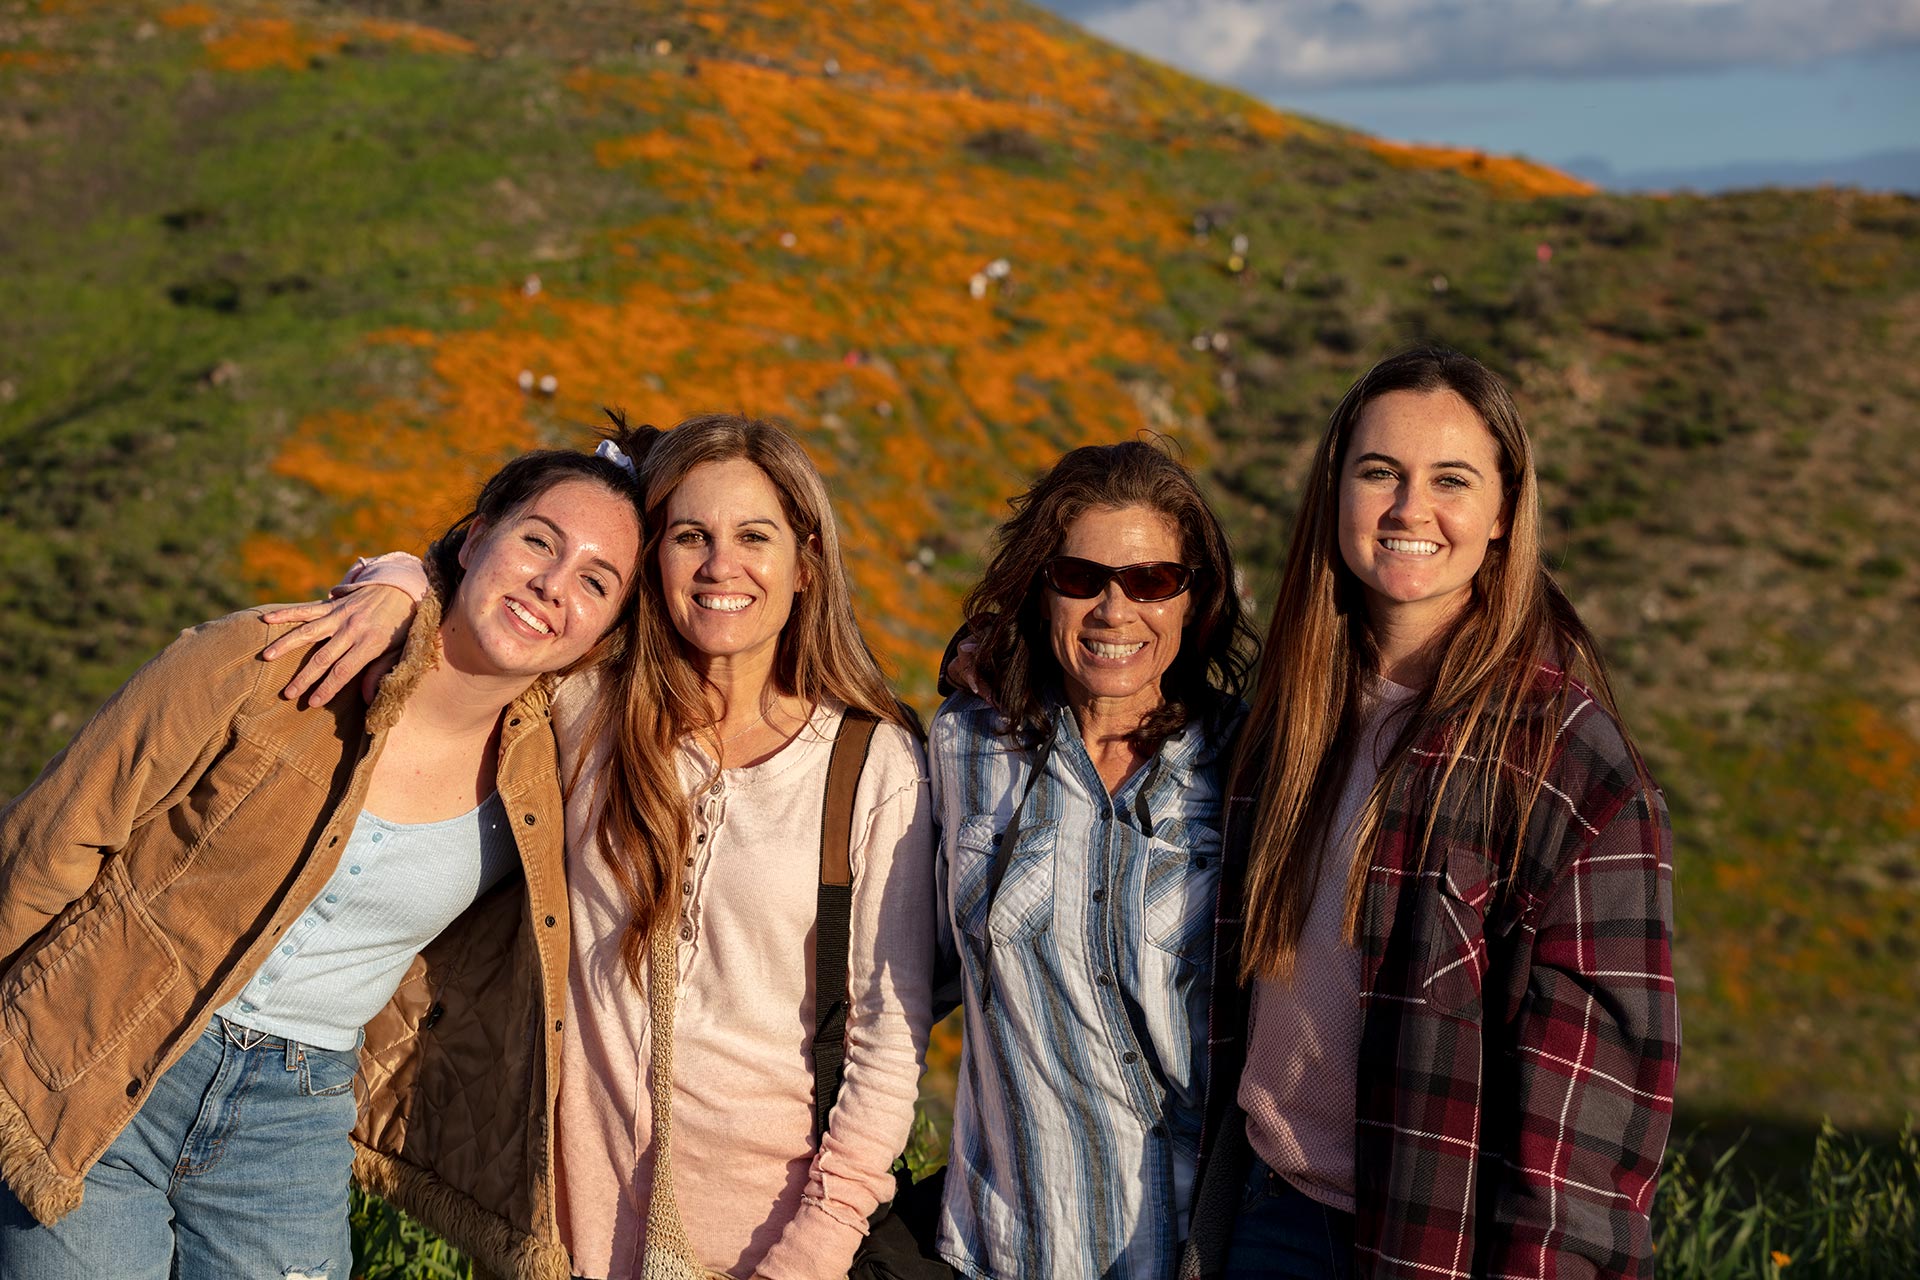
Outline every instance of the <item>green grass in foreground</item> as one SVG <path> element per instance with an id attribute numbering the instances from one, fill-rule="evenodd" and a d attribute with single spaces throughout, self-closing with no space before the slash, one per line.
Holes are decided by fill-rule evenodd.
<path id="1" fill-rule="evenodd" d="M 473 1274 L 471 1263 L 461 1254 L 418 1223 L 376 1197 L 364 1194 L 356 1188 L 352 1194 L 351 1215 L 355 1280 L 470 1280 Z"/>
<path id="2" fill-rule="evenodd" d="M 1694 1157 L 1692 1141 L 1683 1142 L 1667 1159 L 1655 1207 L 1657 1274 L 1664 1280 L 1731 1280 L 1749 1277 L 1821 1277 L 1827 1280 L 1909 1280 L 1920 1273 L 1920 1132 L 1910 1124 L 1891 1145 L 1877 1145 L 1847 1136 L 1826 1124 L 1816 1138 L 1811 1161 L 1796 1177 L 1763 1179 L 1740 1169 L 1737 1145 L 1708 1162 Z"/>
<path id="3" fill-rule="evenodd" d="M 1655 1205 L 1656 1271 L 1661 1280 L 1812 1280 L 1909 1280 L 1920 1275 L 1920 1131 L 1911 1124 L 1889 1144 L 1849 1137 L 1826 1124 L 1817 1135 L 1809 1165 L 1794 1176 L 1762 1177 L 1742 1168 L 1740 1143 L 1711 1158 L 1701 1156 L 1697 1138 L 1684 1139 L 1668 1155 Z M 356 1194 L 353 1211 L 355 1274 L 363 1280 L 468 1280 L 471 1264 L 425 1229 L 378 1200 Z M 939 1158 L 924 1118 L 917 1122 L 907 1158 L 922 1173 Z"/>

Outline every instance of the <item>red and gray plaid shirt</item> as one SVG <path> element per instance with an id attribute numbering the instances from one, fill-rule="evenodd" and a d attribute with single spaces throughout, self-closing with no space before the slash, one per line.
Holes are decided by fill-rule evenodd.
<path id="1" fill-rule="evenodd" d="M 1506 875 L 1513 840 L 1461 793 L 1459 769 L 1435 823 L 1429 856 L 1419 856 L 1446 751 L 1444 741 L 1423 742 L 1391 791 L 1369 875 L 1360 928 L 1364 1009 L 1357 1096 L 1356 1277 L 1639 1277 L 1653 1274 L 1649 1211 L 1670 1122 L 1680 1035 L 1672 969 L 1671 832 L 1663 797 L 1638 768 L 1620 729 L 1585 688 L 1553 671 L 1546 679 L 1541 724 L 1556 746 L 1517 866 Z M 1230 796 L 1216 940 L 1207 1136 L 1184 1278 L 1220 1275 L 1250 1154 L 1235 1097 L 1244 1059 L 1248 991 L 1235 985 L 1243 926 L 1240 900 L 1254 810 L 1252 795 Z"/>

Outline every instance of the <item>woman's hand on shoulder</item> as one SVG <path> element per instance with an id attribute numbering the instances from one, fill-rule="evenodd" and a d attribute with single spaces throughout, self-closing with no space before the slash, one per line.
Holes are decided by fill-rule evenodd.
<path id="1" fill-rule="evenodd" d="M 977 696 L 989 697 L 978 677 L 976 653 L 979 647 L 978 640 L 968 638 L 958 640 L 954 648 L 953 657 L 942 673 L 951 684 L 959 688 L 963 688 Z"/>
<path id="2" fill-rule="evenodd" d="M 268 624 L 296 622 L 301 624 L 266 647 L 260 656 L 268 662 L 303 647 L 317 645 L 283 690 L 281 697 L 298 702 L 305 694 L 307 707 L 324 705 L 346 688 L 356 676 L 362 676 L 365 699 L 370 702 L 377 684 L 398 659 L 417 606 L 404 590 L 372 583 L 329 600 L 289 606 L 263 615 Z"/>

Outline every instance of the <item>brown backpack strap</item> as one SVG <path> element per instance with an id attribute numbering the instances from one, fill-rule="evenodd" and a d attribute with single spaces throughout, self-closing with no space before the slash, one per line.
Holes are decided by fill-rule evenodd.
<path id="1" fill-rule="evenodd" d="M 830 756 L 823 809 L 815 948 L 816 1025 L 812 1046 L 815 1074 L 815 1138 L 823 1137 L 840 1088 L 844 1063 L 847 1005 L 847 974 L 852 892 L 851 848 L 855 794 L 879 719 L 866 712 L 849 710 L 844 716 Z"/>

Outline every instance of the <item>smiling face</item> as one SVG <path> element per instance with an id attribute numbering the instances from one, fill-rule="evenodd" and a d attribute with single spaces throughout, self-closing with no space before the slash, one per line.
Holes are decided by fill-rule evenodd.
<path id="1" fill-rule="evenodd" d="M 1406 637 L 1431 636 L 1446 626 L 1468 598 L 1474 578 L 1485 559 L 1489 542 L 1505 535 L 1506 522 L 1497 443 L 1479 416 L 1465 400 L 1452 390 L 1389 392 L 1367 403 L 1356 421 L 1339 477 L 1339 545 L 1344 562 L 1363 585 L 1373 623 Z"/>
<path id="2" fill-rule="evenodd" d="M 442 627 L 443 651 L 455 669 L 491 675 L 531 676 L 565 669 L 590 652 L 617 618 L 636 570 L 640 541 L 638 516 L 632 502 L 590 479 L 567 479 L 550 487 L 494 525 L 476 522 L 461 548 L 458 559 L 465 572 Z"/>
<path id="3" fill-rule="evenodd" d="M 754 462 L 742 458 L 701 464 L 689 471 L 666 499 L 665 525 L 658 552 L 663 598 L 674 629 L 698 658 L 736 663 L 771 664 L 797 592 L 807 586 L 799 557 L 799 544 L 776 486 Z"/>
<path id="4" fill-rule="evenodd" d="M 1086 599 L 1065 598 L 1046 586 L 1042 590 L 1052 649 L 1062 668 L 1068 700 L 1080 711 L 1094 706 L 1105 716 L 1144 716 L 1162 704 L 1161 679 L 1177 655 L 1192 602 L 1190 592 L 1156 603 L 1137 603 L 1126 596 L 1117 580 L 1110 580 L 1099 595 Z M 1057 552 L 1117 568 L 1142 562 L 1184 561 L 1181 537 L 1170 521 L 1158 511 L 1140 506 L 1089 509 L 1072 522 Z"/>

